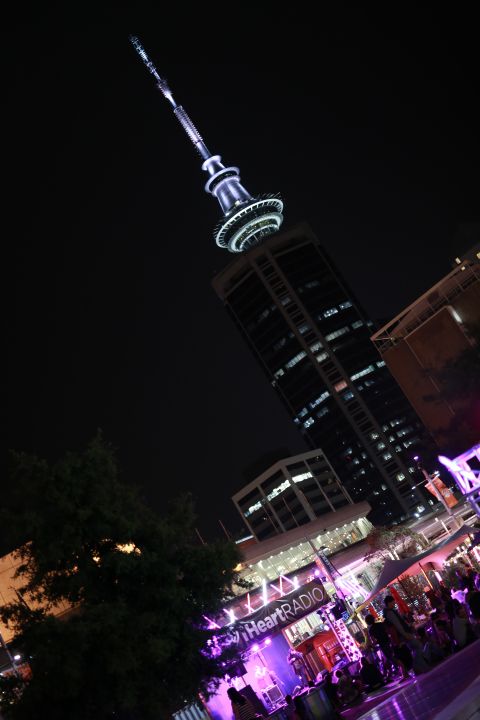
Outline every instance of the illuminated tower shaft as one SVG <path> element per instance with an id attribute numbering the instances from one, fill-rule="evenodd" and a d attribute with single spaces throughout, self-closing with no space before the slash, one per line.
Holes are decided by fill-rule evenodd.
<path id="1" fill-rule="evenodd" d="M 221 161 L 221 156 L 211 154 L 197 129 L 182 106 L 176 103 L 165 79 L 160 76 L 137 38 L 130 37 L 132 44 L 146 66 L 157 82 L 157 86 L 173 108 L 173 112 L 203 160 L 202 169 L 210 175 L 204 190 L 216 197 L 224 214 L 214 231 L 215 242 L 221 247 L 226 248 L 232 252 L 241 252 L 258 243 L 265 237 L 276 232 L 282 223 L 283 203 L 280 198 L 272 195 L 261 197 L 253 197 L 240 182 L 240 176 L 238 167 L 225 167 Z"/>

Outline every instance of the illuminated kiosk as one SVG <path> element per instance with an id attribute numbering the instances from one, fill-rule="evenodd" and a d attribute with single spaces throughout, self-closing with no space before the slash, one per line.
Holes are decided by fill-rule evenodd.
<path id="1" fill-rule="evenodd" d="M 253 197 L 240 182 L 239 168 L 235 167 L 225 167 L 221 161 L 221 156 L 210 153 L 197 129 L 182 106 L 177 104 L 165 79 L 160 76 L 137 38 L 130 37 L 132 44 L 146 66 L 157 82 L 158 88 L 171 105 L 177 119 L 203 160 L 202 168 L 210 176 L 205 186 L 206 192 L 215 196 L 220 204 L 223 216 L 214 230 L 214 237 L 218 246 L 235 253 L 242 252 L 257 244 L 265 237 L 278 231 L 283 221 L 283 202 L 277 195 L 268 195 Z"/>
<path id="2" fill-rule="evenodd" d="M 451 459 L 439 455 L 439 460 L 450 472 L 453 476 L 461 492 L 465 498 L 470 504 L 477 516 L 480 517 L 480 443 L 453 459 Z M 477 467 L 472 467 L 474 462 Z"/>

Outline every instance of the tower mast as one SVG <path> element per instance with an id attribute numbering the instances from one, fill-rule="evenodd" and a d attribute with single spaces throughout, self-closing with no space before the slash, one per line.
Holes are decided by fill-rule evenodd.
<path id="1" fill-rule="evenodd" d="M 202 169 L 210 175 L 205 186 L 206 192 L 216 197 L 222 210 L 223 216 L 214 230 L 216 244 L 233 252 L 241 252 L 259 243 L 263 238 L 277 232 L 283 221 L 283 202 L 278 196 L 272 195 L 253 197 L 240 182 L 240 175 L 238 167 L 225 167 L 221 160 L 221 156 L 212 154 L 208 149 L 201 135 L 182 106 L 177 104 L 166 80 L 161 77 L 138 39 L 132 35 L 130 41 L 145 65 L 156 81 L 157 87 L 170 104 L 177 119 L 203 160 Z"/>

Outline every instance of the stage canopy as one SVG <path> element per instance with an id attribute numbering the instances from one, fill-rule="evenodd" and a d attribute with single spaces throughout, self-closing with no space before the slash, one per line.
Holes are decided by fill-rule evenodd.
<path id="1" fill-rule="evenodd" d="M 440 543 L 427 550 L 413 557 L 396 560 L 387 559 L 374 588 L 364 602 L 361 607 L 365 607 L 378 593 L 401 576 L 409 576 L 416 575 L 425 570 L 425 564 L 430 563 L 436 563 L 441 564 L 472 531 L 472 529 L 464 526 Z"/>

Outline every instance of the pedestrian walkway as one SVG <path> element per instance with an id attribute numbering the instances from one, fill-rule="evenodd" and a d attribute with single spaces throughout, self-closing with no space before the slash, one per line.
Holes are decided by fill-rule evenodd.
<path id="1" fill-rule="evenodd" d="M 374 699 L 370 698 L 359 706 L 342 712 L 342 716 L 347 720 L 478 720 L 480 716 L 480 639 L 464 649 L 456 653 L 430 671 L 401 686 L 398 690 L 392 692 L 388 691 L 388 698 L 383 694 Z"/>

